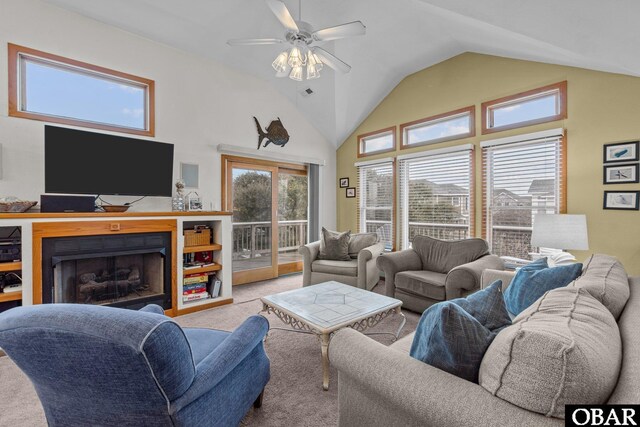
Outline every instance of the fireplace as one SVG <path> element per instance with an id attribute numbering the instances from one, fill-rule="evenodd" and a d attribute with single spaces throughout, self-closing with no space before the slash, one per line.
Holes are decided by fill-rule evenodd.
<path id="1" fill-rule="evenodd" d="M 172 307 L 171 292 L 171 233 L 167 232 L 68 237 L 42 238 L 43 281 L 42 303 L 73 303 L 103 305 L 133 309 L 138 309 L 149 303 L 157 304 L 168 310 Z"/>

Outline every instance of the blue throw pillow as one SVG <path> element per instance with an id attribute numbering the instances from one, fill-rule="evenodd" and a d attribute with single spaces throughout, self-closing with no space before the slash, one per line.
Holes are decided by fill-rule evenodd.
<path id="1" fill-rule="evenodd" d="M 579 277 L 582 271 L 582 263 L 577 263 L 549 268 L 545 257 L 531 263 L 523 267 L 517 272 L 510 285 L 505 292 L 504 296 L 507 309 L 512 315 L 516 316 L 526 309 L 548 291 L 557 288 L 564 287 Z"/>
<path id="2" fill-rule="evenodd" d="M 477 384 L 480 365 L 485 352 L 499 331 L 512 323 L 506 309 L 502 292 L 502 282 L 498 280 L 486 288 L 467 297 L 438 303 L 428 308 L 423 314 L 419 322 L 410 351 L 411 356 L 430 365 Z"/>

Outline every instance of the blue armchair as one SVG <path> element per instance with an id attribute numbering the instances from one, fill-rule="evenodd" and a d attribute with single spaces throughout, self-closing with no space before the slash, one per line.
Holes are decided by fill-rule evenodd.
<path id="1" fill-rule="evenodd" d="M 261 404 L 263 390 L 270 377 L 270 362 L 264 351 L 263 340 L 268 330 L 268 322 L 262 316 L 252 316 L 232 333 L 209 329 L 183 328 L 166 316 L 159 306 L 150 305 L 139 311 L 78 304 L 47 304 L 15 308 L 0 314 L 0 346 L 32 381 L 44 408 L 49 426 L 115 425 L 119 427 L 132 426 L 237 426 L 253 403 L 258 408 Z"/>

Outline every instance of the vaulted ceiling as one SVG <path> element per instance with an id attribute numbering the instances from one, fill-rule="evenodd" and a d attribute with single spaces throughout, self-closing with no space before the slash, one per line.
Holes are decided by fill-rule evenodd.
<path id="1" fill-rule="evenodd" d="M 367 27 L 367 35 L 325 43 L 323 47 L 352 66 L 351 73 L 342 75 L 325 68 L 320 79 L 298 82 L 286 78 L 276 79 L 271 63 L 283 45 L 228 47 L 226 40 L 232 38 L 282 38 L 285 30 L 262 0 L 44 0 L 50 3 L 145 37 L 219 62 L 267 81 L 292 101 L 327 138 L 338 146 L 398 83 L 408 75 L 459 54 L 468 51 L 640 76 L 640 27 L 637 22 L 640 15 L 640 2 L 633 0 L 602 1 L 596 0 L 301 0 L 301 12 L 297 0 L 284 0 L 296 19 L 299 15 L 316 29 L 356 20 L 362 21 Z M 306 98 L 300 94 L 309 87 L 315 92 Z"/>

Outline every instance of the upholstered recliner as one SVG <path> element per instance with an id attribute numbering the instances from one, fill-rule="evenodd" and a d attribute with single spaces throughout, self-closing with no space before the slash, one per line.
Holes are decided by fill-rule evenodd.
<path id="1" fill-rule="evenodd" d="M 378 258 L 377 265 L 385 273 L 385 291 L 387 296 L 398 298 L 403 301 L 403 308 L 418 312 L 422 312 L 431 305 L 437 302 L 466 296 L 480 288 L 480 280 L 483 269 L 504 270 L 504 263 L 498 256 L 490 255 L 487 242 L 483 239 L 475 238 L 456 241 L 443 241 L 424 236 L 416 236 L 413 240 L 411 249 L 384 254 Z"/>
<path id="2" fill-rule="evenodd" d="M 310 243 L 299 248 L 299 253 L 303 255 L 303 287 L 330 281 L 335 281 L 363 289 L 370 290 L 377 284 L 380 278 L 380 272 L 375 262 L 384 249 L 384 243 L 378 241 L 378 236 L 374 233 L 351 234 L 348 251 L 351 258 L 347 261 L 339 261 L 318 259 L 321 243 L 320 241 Z"/>
<path id="3" fill-rule="evenodd" d="M 268 322 L 262 316 L 252 316 L 232 333 L 200 328 L 183 328 L 163 314 L 161 307 L 150 305 L 139 311 L 81 304 L 46 304 L 16 308 L 0 314 L 0 346 L 31 380 L 41 400 L 49 426 L 86 426 L 90 425 L 139 426 L 237 426 L 252 404 L 259 406 L 264 388 L 270 377 L 270 363 L 263 349 L 263 340 L 268 330 Z"/>

